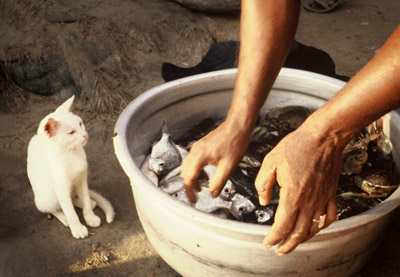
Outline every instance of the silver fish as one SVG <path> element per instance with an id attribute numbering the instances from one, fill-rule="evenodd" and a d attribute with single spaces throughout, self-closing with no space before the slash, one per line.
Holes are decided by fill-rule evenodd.
<path id="1" fill-rule="evenodd" d="M 149 166 L 150 170 L 151 170 L 158 175 L 163 175 L 180 165 L 182 161 L 181 155 L 177 147 L 174 142 L 170 139 L 170 135 L 166 132 L 166 125 L 164 122 L 162 133 L 162 137 L 158 142 L 153 145 L 152 150 L 150 155 Z"/>
<path id="2" fill-rule="evenodd" d="M 226 209 L 231 210 L 232 206 L 232 202 L 223 200 L 219 197 L 214 198 L 210 192 L 208 188 L 202 188 L 202 190 L 198 192 L 195 192 L 197 200 L 196 204 L 191 203 L 189 199 L 187 198 L 186 191 L 182 190 L 172 195 L 174 197 L 183 202 L 187 204 L 192 206 L 197 209 L 205 212 L 210 213 L 214 212 L 220 209 Z"/>
<path id="3" fill-rule="evenodd" d="M 184 189 L 184 184 L 182 179 L 180 175 L 182 168 L 181 166 L 176 167 L 176 168 L 169 172 L 163 177 L 159 183 L 159 187 L 165 192 L 169 194 L 173 194 L 183 189 Z M 205 175 L 203 171 L 201 171 L 199 176 L 197 180 L 196 179 L 197 183 L 203 187 L 208 187 L 209 183 L 208 180 L 208 176 Z"/>
<path id="4" fill-rule="evenodd" d="M 247 198 L 240 194 L 236 193 L 232 199 L 232 209 L 230 210 L 233 216 L 237 219 L 241 221 L 243 220 L 243 215 L 252 212 L 256 209 L 256 206 Z"/>
<path id="5" fill-rule="evenodd" d="M 220 218 L 227 219 L 229 218 L 230 214 L 229 210 L 225 209 L 220 209 L 216 211 L 211 213 L 212 214 Z"/>
<path id="6" fill-rule="evenodd" d="M 162 183 L 160 181 L 160 189 L 169 194 L 173 194 L 183 189 L 184 189 L 184 184 L 182 179 L 179 174 L 168 178 L 168 180 L 167 181 Z"/>
<path id="7" fill-rule="evenodd" d="M 235 186 L 229 179 L 221 191 L 220 195 L 218 196 L 220 197 L 224 200 L 228 201 L 232 199 L 236 193 L 237 191 Z"/>
<path id="8" fill-rule="evenodd" d="M 220 197 L 224 200 L 228 201 L 232 199 L 232 197 L 237 193 L 236 188 L 234 184 L 228 179 L 220 193 L 219 197 Z M 208 184 L 204 183 L 203 182 L 203 186 L 208 186 L 209 182 L 214 176 L 216 172 L 217 167 L 211 164 L 207 164 L 203 169 L 203 173 L 204 172 L 206 176 L 205 177 L 206 181 L 208 181 Z"/>
<path id="9" fill-rule="evenodd" d="M 256 159 L 255 158 L 248 155 L 245 155 L 240 162 L 239 165 L 240 168 L 257 168 L 261 167 L 261 162 Z"/>
<path id="10" fill-rule="evenodd" d="M 271 219 L 274 215 L 274 213 L 273 209 L 267 206 L 268 207 L 262 207 L 256 210 L 255 213 L 257 218 L 257 222 L 261 224 L 264 223 L 265 223 Z"/>
<path id="11" fill-rule="evenodd" d="M 203 170 L 206 175 L 207 175 L 209 181 L 210 180 L 214 177 L 214 176 L 216 172 L 217 168 L 216 166 L 211 164 L 206 164 L 208 165 L 204 166 Z"/>
<path id="12" fill-rule="evenodd" d="M 141 167 L 141 171 L 154 185 L 158 185 L 158 177 L 154 172 L 149 169 L 149 155 L 144 162 Z"/>
<path id="13" fill-rule="evenodd" d="M 183 189 L 184 185 L 183 181 L 180 176 L 181 168 L 181 166 L 179 166 L 174 169 L 166 174 L 161 180 L 159 183 L 159 187 L 165 192 L 169 194 L 173 194 Z"/>
<path id="14" fill-rule="evenodd" d="M 186 149 L 179 145 L 176 145 L 177 148 L 181 156 L 182 161 L 188 156 L 189 152 L 189 151 L 186 150 Z"/>

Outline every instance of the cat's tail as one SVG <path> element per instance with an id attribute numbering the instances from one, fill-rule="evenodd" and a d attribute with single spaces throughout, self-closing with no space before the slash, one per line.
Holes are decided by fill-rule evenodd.
<path id="1" fill-rule="evenodd" d="M 114 220 L 115 214 L 115 212 L 110 202 L 101 195 L 98 193 L 92 190 L 89 190 L 89 194 L 91 198 L 92 199 L 96 202 L 99 207 L 104 211 L 106 219 L 107 222 L 110 223 Z"/>

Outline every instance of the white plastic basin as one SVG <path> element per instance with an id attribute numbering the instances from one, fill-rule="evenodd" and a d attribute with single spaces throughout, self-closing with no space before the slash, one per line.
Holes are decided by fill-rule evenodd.
<path id="1" fill-rule="evenodd" d="M 338 221 L 322 231 L 309 241 L 298 246 L 295 251 L 282 257 L 275 256 L 274 249 L 265 249 L 262 244 L 264 236 L 270 231 L 270 227 L 222 219 L 194 209 L 174 199 L 157 188 L 143 175 L 139 169 L 152 144 L 159 136 L 163 120 L 166 120 L 174 139 L 206 117 L 223 118 L 229 108 L 237 69 L 229 69 L 190 77 L 167 83 L 146 91 L 127 106 L 120 116 L 115 127 L 114 148 L 119 161 L 130 180 L 137 212 L 147 236 L 158 253 L 171 267 L 184 276 L 351 276 L 363 266 L 377 247 L 391 213 L 400 203 L 400 190 L 398 189 L 381 204 L 359 215 Z M 292 69 L 283 68 L 280 73 L 264 106 L 261 113 L 272 107 L 290 105 L 301 105 L 316 109 L 320 106 L 346 83 L 318 74 Z M 384 131 L 389 135 L 394 146 L 394 160 L 399 164 L 400 117 L 398 113 L 394 112 L 385 115 Z"/>

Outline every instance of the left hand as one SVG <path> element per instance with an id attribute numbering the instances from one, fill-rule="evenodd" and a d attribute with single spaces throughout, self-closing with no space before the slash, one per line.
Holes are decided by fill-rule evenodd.
<path id="1" fill-rule="evenodd" d="M 281 188 L 278 208 L 275 216 L 275 220 L 270 233 L 264 238 L 264 245 L 268 248 L 279 243 L 276 253 L 281 256 L 292 251 L 301 243 L 307 240 L 336 220 L 337 211 L 336 200 L 336 192 L 341 166 L 343 146 L 338 145 L 338 140 L 328 137 L 319 136 L 302 126 L 295 131 L 286 136 L 264 159 L 262 166 L 255 181 L 255 185 L 259 195 L 260 205 L 267 205 L 271 199 L 273 185 L 276 180 Z M 318 226 L 317 219 L 326 214 L 323 226 Z"/>

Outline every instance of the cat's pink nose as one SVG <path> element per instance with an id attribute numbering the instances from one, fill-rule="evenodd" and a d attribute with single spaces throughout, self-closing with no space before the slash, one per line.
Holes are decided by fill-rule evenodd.
<path id="1" fill-rule="evenodd" d="M 83 137 L 86 139 L 88 139 L 88 133 L 87 132 L 83 134 Z"/>

